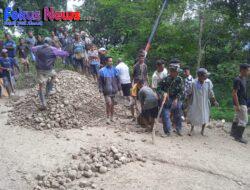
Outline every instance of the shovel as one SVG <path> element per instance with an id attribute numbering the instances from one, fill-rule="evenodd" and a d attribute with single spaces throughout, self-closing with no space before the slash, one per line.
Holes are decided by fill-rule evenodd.
<path id="1" fill-rule="evenodd" d="M 8 77 L 10 84 L 12 92 L 15 93 L 14 87 L 12 82 L 11 71 L 12 70 L 7 70 L 8 74 L 9 74 Z"/>
<path id="2" fill-rule="evenodd" d="M 156 124 L 160 122 L 159 121 L 164 105 L 168 98 L 168 94 L 164 94 L 164 96 L 160 109 L 158 113 L 157 117 L 156 121 L 157 120 Z M 152 130 L 152 143 L 155 144 L 155 136 L 156 126 L 155 124 Z"/>

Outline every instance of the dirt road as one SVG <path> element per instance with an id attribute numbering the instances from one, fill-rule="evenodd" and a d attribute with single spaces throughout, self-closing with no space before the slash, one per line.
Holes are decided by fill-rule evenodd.
<path id="1" fill-rule="evenodd" d="M 169 138 L 162 138 L 158 136 L 156 139 L 156 145 L 151 145 L 151 136 L 148 134 L 140 134 L 125 130 L 124 121 L 117 120 L 113 126 L 107 126 L 101 122 L 95 127 L 69 130 L 38 131 L 24 128 L 5 125 L 8 118 L 8 108 L 4 106 L 5 100 L 0 100 L 0 190 L 32 190 L 36 182 L 33 178 L 42 171 L 51 171 L 70 163 L 71 155 L 78 152 L 81 147 L 86 147 L 112 145 L 121 146 L 126 148 L 135 150 L 139 153 L 147 157 L 147 162 L 143 163 L 135 162 L 109 172 L 97 178 L 93 179 L 97 185 L 97 189 L 114 190 L 143 190 L 188 189 L 192 190 L 207 189 L 222 190 L 235 189 L 250 190 L 250 146 L 241 144 L 234 141 L 220 128 L 206 129 L 206 137 L 200 136 L 198 128 L 193 137 L 186 136 L 187 128 L 183 137 L 173 136 Z M 246 134 L 249 141 L 250 139 L 250 131 L 248 130 Z M 79 186 L 73 186 L 72 190 L 79 189 Z"/>

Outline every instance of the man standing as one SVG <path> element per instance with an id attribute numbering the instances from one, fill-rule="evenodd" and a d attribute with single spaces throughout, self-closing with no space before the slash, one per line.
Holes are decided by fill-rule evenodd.
<path id="1" fill-rule="evenodd" d="M 198 69 L 197 74 L 198 78 L 193 81 L 191 89 L 191 94 L 190 94 L 192 101 L 191 101 L 188 113 L 188 117 L 190 121 L 191 125 L 191 130 L 189 134 L 191 136 L 192 136 L 195 124 L 197 126 L 202 126 L 201 135 L 205 136 L 204 135 L 204 130 L 207 123 L 209 123 L 210 119 L 210 101 L 211 99 L 213 105 L 217 106 L 219 105 L 215 98 L 215 96 L 213 90 L 213 86 L 212 82 L 208 78 L 209 73 L 206 69 L 202 68 Z"/>
<path id="2" fill-rule="evenodd" d="M 129 71 L 129 67 L 120 59 L 118 59 L 116 69 L 117 69 L 119 74 L 119 78 L 120 80 L 123 93 L 123 96 L 128 98 L 129 99 L 130 94 L 130 90 L 132 86 L 131 83 L 131 81 Z"/>
<path id="3" fill-rule="evenodd" d="M 16 44 L 12 38 L 10 34 L 5 34 L 6 40 L 4 43 L 4 49 L 7 49 L 8 55 L 8 57 L 13 58 L 15 58 L 16 54 Z"/>
<path id="4" fill-rule="evenodd" d="M 155 91 L 157 89 L 158 85 L 162 80 L 168 76 L 168 72 L 166 68 L 164 66 L 164 61 L 162 60 L 158 60 L 156 63 L 156 70 L 153 75 L 152 78 L 152 87 Z"/>
<path id="5" fill-rule="evenodd" d="M 146 130 L 149 132 L 152 132 L 154 126 L 155 120 L 156 117 L 157 119 L 158 111 L 158 99 L 156 93 L 149 87 L 142 84 L 143 85 L 142 87 L 139 92 L 138 96 L 141 106 L 141 116 L 143 124 L 146 126 Z"/>
<path id="6" fill-rule="evenodd" d="M 32 46 L 33 48 L 37 42 L 36 38 L 34 36 L 32 31 L 29 31 L 28 34 L 28 36 L 25 41 L 26 41 L 26 43 L 28 46 L 30 50 L 32 61 L 35 62 L 35 56 L 31 50 Z"/>
<path id="7" fill-rule="evenodd" d="M 51 42 L 50 38 L 45 38 L 45 41 L 44 39 L 45 44 L 40 46 L 33 47 L 32 50 L 36 55 L 36 60 L 37 78 L 39 83 L 39 87 L 38 94 L 41 101 L 41 110 L 45 110 L 47 105 L 46 104 L 45 93 L 44 95 L 43 90 L 44 84 L 46 84 L 46 96 L 51 95 L 55 93 L 55 91 L 53 88 L 53 84 L 56 73 L 53 68 L 56 60 L 57 56 L 64 57 L 70 55 L 66 52 L 51 46 Z"/>
<path id="8" fill-rule="evenodd" d="M 7 49 L 3 49 L 1 53 L 2 57 L 0 57 L 0 69 L 2 70 L 1 74 L 3 79 L 4 87 L 6 88 L 9 98 L 12 95 L 14 95 L 15 79 L 14 76 L 14 67 L 16 67 L 19 71 L 19 67 L 15 59 L 10 57 L 8 57 L 8 51 Z"/>
<path id="9" fill-rule="evenodd" d="M 70 65 L 73 64 L 73 38 L 70 36 L 69 36 L 67 31 L 65 30 L 63 33 L 63 37 L 61 41 L 62 45 L 62 50 L 67 51 L 69 54 L 70 55 L 63 60 L 63 61 L 65 65 L 66 67 L 66 65 Z"/>
<path id="10" fill-rule="evenodd" d="M 163 128 L 166 136 L 169 136 L 171 133 L 171 121 L 170 117 L 172 111 L 173 114 L 173 123 L 176 127 L 176 131 L 179 136 L 182 136 L 181 132 L 182 128 L 182 104 L 181 99 L 184 88 L 183 85 L 183 81 L 182 79 L 178 74 L 180 68 L 179 65 L 175 64 L 170 64 L 169 70 L 170 72 L 169 76 L 163 79 L 163 81 L 159 83 L 157 90 L 158 94 L 163 95 L 164 95 L 164 99 L 166 99 L 163 110 L 162 109 Z"/>
<path id="11" fill-rule="evenodd" d="M 87 63 L 86 48 L 85 43 L 81 38 L 79 33 L 76 33 L 75 35 L 75 39 L 73 44 L 74 60 L 74 66 L 76 70 L 82 72 L 80 73 L 86 74 L 87 72 Z"/>
<path id="12" fill-rule="evenodd" d="M 106 56 L 107 52 L 106 48 L 103 47 L 98 50 L 99 54 L 100 62 L 100 68 L 104 67 L 106 64 Z"/>
<path id="13" fill-rule="evenodd" d="M 144 84 L 146 85 L 150 84 L 148 82 L 148 74 L 147 65 L 145 63 L 145 58 L 144 56 L 140 56 L 137 63 L 134 66 L 132 75 L 132 79 L 135 85 L 139 80 L 143 80 Z"/>
<path id="14" fill-rule="evenodd" d="M 54 31 L 52 31 L 51 34 L 51 38 L 52 42 L 51 45 L 59 49 L 63 46 L 62 45 L 59 39 L 56 35 Z"/>
<path id="15" fill-rule="evenodd" d="M 232 125 L 231 134 L 235 139 L 236 141 L 247 144 L 247 142 L 243 137 L 244 130 L 248 123 L 248 119 L 247 102 L 247 94 L 246 83 L 246 79 L 249 74 L 249 69 L 250 65 L 248 64 L 241 64 L 240 67 L 240 75 L 234 79 L 233 86 L 233 99 L 235 110 L 235 117 Z"/>
<path id="16" fill-rule="evenodd" d="M 114 121 L 113 119 L 114 109 L 114 105 L 115 101 L 114 101 L 116 93 L 121 90 L 121 86 L 120 84 L 118 72 L 115 67 L 112 66 L 113 62 L 112 57 L 107 57 L 106 66 L 102 68 L 99 72 L 99 89 L 100 93 L 103 93 L 105 100 L 106 104 L 107 124 L 109 124 Z"/>

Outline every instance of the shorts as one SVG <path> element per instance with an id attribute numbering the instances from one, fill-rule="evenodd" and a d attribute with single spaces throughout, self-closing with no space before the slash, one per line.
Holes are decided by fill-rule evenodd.
<path id="1" fill-rule="evenodd" d="M 104 96 L 105 100 L 105 103 L 108 104 L 113 104 L 114 106 L 115 102 L 115 95 L 106 95 Z"/>
<path id="2" fill-rule="evenodd" d="M 152 118 L 157 118 L 158 114 L 158 110 L 159 112 L 158 107 L 155 107 L 150 109 L 144 110 L 142 110 L 142 114 L 141 112 L 142 117 L 147 118 L 151 117 Z"/>
<path id="3" fill-rule="evenodd" d="M 53 68 L 52 70 L 37 70 L 37 79 L 38 83 L 46 83 L 49 79 L 50 78 L 56 76 L 56 72 Z"/>
<path id="4" fill-rule="evenodd" d="M 233 121 L 238 123 L 238 126 L 245 127 L 247 126 L 248 122 L 248 110 L 246 105 L 240 105 L 240 111 L 235 113 L 234 119 L 235 120 Z"/>
<path id="5" fill-rule="evenodd" d="M 130 96 L 130 91 L 132 87 L 131 83 L 127 83 L 129 84 L 121 84 L 123 95 L 123 96 L 127 97 Z"/>
<path id="6" fill-rule="evenodd" d="M 97 65 L 92 65 L 91 63 L 90 68 L 90 70 L 92 75 L 98 75 L 99 67 L 99 65 L 95 64 Z"/>

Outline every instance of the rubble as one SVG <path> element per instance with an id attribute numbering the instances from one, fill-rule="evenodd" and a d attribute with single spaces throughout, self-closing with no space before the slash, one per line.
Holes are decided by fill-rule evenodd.
<path id="1" fill-rule="evenodd" d="M 79 159 L 74 159 L 71 156 L 72 162 L 68 165 L 60 169 L 60 168 L 52 172 L 50 172 L 46 175 L 42 174 L 38 174 L 35 179 L 37 180 L 37 185 L 33 190 L 44 189 L 42 188 L 49 189 L 67 189 L 77 184 L 78 187 L 83 188 L 91 187 L 92 189 L 96 189 L 97 185 L 92 181 L 89 180 L 93 177 L 99 177 L 98 174 L 103 175 L 108 172 L 113 170 L 114 168 L 118 168 L 124 166 L 129 163 L 137 161 L 144 162 L 147 160 L 145 158 L 133 151 L 129 150 L 125 150 L 120 147 L 110 146 L 112 147 L 99 148 L 101 147 L 94 147 L 89 150 L 82 148 L 78 154 Z"/>
<path id="2" fill-rule="evenodd" d="M 94 121 L 101 118 L 105 118 L 105 106 L 103 98 L 98 91 L 98 86 L 92 80 L 85 76 L 75 72 L 71 71 L 62 71 L 58 73 L 56 81 L 55 86 L 57 93 L 48 97 L 47 98 L 47 111 L 39 111 L 40 103 L 37 91 L 37 86 L 29 91 L 26 96 L 20 98 L 20 99 L 11 101 L 9 106 L 14 107 L 9 114 L 10 118 L 8 122 L 11 125 L 19 126 L 30 127 L 34 128 L 38 130 L 43 130 L 57 128 L 71 129 L 72 128 L 80 128 L 84 127 L 89 124 L 90 121 Z M 119 114 L 123 113 L 123 108 L 119 105 L 115 108 Z"/>

